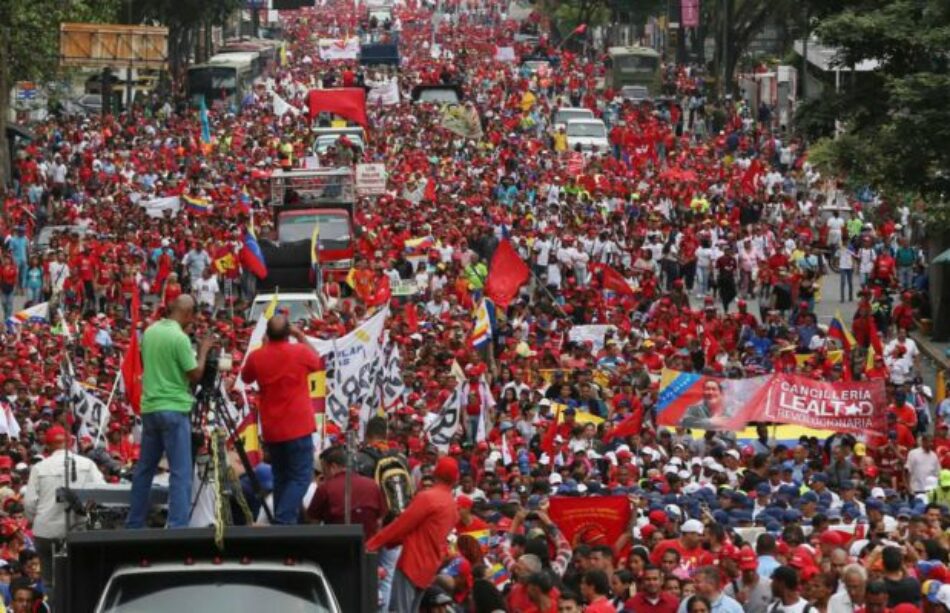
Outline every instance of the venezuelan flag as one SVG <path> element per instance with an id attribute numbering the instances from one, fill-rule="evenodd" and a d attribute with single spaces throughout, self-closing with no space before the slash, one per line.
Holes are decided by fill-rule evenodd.
<path id="1" fill-rule="evenodd" d="M 489 299 L 483 298 L 476 309 L 474 316 L 475 321 L 471 336 L 471 343 L 475 348 L 480 349 L 486 346 L 493 336 L 495 324 L 495 308 L 493 302 Z"/>
<path id="2" fill-rule="evenodd" d="M 510 577 L 505 567 L 500 563 L 495 563 L 490 570 L 490 579 L 497 589 L 502 589 L 509 581 Z"/>
<path id="3" fill-rule="evenodd" d="M 855 339 L 848 327 L 844 324 L 844 320 L 839 309 L 830 322 L 828 330 L 828 336 L 838 339 L 842 344 L 843 350 L 849 351 L 857 344 Z"/>
<path id="4" fill-rule="evenodd" d="M 490 530 L 486 529 L 482 529 L 484 530 L 479 530 L 461 533 L 472 537 L 476 539 L 482 548 L 487 551 L 490 541 Z"/>
<path id="5" fill-rule="evenodd" d="M 203 215 L 210 214 L 213 210 L 213 205 L 210 200 L 203 198 L 199 198 L 183 195 L 182 198 L 185 204 L 186 209 L 194 214 Z"/>
<path id="6" fill-rule="evenodd" d="M 252 465 L 256 466 L 262 459 L 262 454 L 259 433 L 259 427 L 256 412 L 249 412 L 237 427 L 235 433 L 236 437 L 242 441 L 244 449 Z"/>
<path id="7" fill-rule="evenodd" d="M 321 414 L 325 413 L 326 395 L 326 370 L 320 370 L 312 373 L 308 376 L 309 392 L 312 407 L 315 414 Z"/>
<path id="8" fill-rule="evenodd" d="M 251 227 L 246 227 L 243 238 L 243 245 L 239 254 L 240 261 L 243 267 L 247 269 L 258 278 L 262 279 L 266 278 L 268 273 L 265 260 L 253 230 Z"/>
<path id="9" fill-rule="evenodd" d="M 49 319 L 49 302 L 44 302 L 32 306 L 17 312 L 6 320 L 8 325 L 16 325 L 23 324 L 28 322 L 33 323 L 47 322 Z"/>

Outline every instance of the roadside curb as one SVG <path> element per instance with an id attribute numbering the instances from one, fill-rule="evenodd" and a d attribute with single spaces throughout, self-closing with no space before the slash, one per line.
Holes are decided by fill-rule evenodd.
<path id="1" fill-rule="evenodd" d="M 927 338 L 918 332 L 911 332 L 909 336 L 916 342 L 922 353 L 936 364 L 939 370 L 945 371 L 950 370 L 950 359 L 948 359 L 943 350 Z"/>

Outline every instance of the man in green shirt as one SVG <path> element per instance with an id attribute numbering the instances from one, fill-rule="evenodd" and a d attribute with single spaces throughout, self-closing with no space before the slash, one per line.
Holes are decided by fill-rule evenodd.
<path id="1" fill-rule="evenodd" d="M 201 340 L 196 358 L 185 330 L 194 320 L 195 300 L 189 295 L 180 295 L 168 308 L 167 317 L 151 325 L 144 333 L 141 342 L 143 369 L 141 412 L 142 416 L 142 435 L 140 455 L 132 480 L 131 503 L 126 528 L 144 528 L 149 506 L 149 496 L 153 479 L 162 455 L 167 455 L 170 474 L 168 512 L 168 528 L 188 527 L 190 516 L 192 474 L 190 413 L 193 402 L 190 386 L 200 380 L 204 372 L 206 359 L 212 343 L 210 337 Z"/>

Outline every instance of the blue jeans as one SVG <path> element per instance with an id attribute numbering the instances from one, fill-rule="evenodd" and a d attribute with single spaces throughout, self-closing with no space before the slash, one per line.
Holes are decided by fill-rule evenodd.
<path id="1" fill-rule="evenodd" d="M 309 434 L 302 437 L 278 443 L 267 444 L 267 450 L 270 457 L 273 474 L 274 486 L 273 498 L 274 502 L 274 514 L 276 523 L 283 525 L 298 524 L 303 498 L 313 479 L 313 456 L 314 448 L 312 436 Z"/>
<path id="2" fill-rule="evenodd" d="M 847 286 L 847 294 L 849 302 L 853 300 L 853 269 L 840 269 L 840 292 L 841 302 L 845 302 L 845 290 Z"/>
<path id="3" fill-rule="evenodd" d="M 126 528 L 143 528 L 148 514 L 150 493 L 152 481 L 163 453 L 167 455 L 170 472 L 168 514 L 168 527 L 173 528 L 187 527 L 190 519 L 193 468 L 192 462 L 190 412 L 158 411 L 142 414 L 143 424 L 140 457 L 133 476 L 131 494 L 131 503 Z"/>

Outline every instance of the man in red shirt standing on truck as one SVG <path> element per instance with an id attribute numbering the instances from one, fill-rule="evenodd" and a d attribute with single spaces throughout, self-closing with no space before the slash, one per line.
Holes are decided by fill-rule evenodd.
<path id="1" fill-rule="evenodd" d="M 274 480 L 274 516 L 277 524 L 297 524 L 300 516 L 303 498 L 312 480 L 314 449 L 312 435 L 315 430 L 315 422 L 309 391 L 308 375 L 324 368 L 323 360 L 301 331 L 290 323 L 285 315 L 275 315 L 268 322 L 266 332 L 267 343 L 249 355 L 242 371 L 242 378 L 246 384 L 256 383 L 260 386 L 259 409 L 263 437 L 270 457 Z M 296 345 L 289 342 L 291 337 L 297 340 Z"/>
<path id="2" fill-rule="evenodd" d="M 447 537 L 459 521 L 459 514 L 451 491 L 460 476 L 457 461 L 450 457 L 441 457 L 434 468 L 435 485 L 416 494 L 405 511 L 366 543 L 367 550 L 373 552 L 382 548 L 402 544 L 402 549 L 393 581 L 388 610 L 400 613 L 414 613 L 418 611 L 426 588 L 432 583 L 447 551 Z"/>

